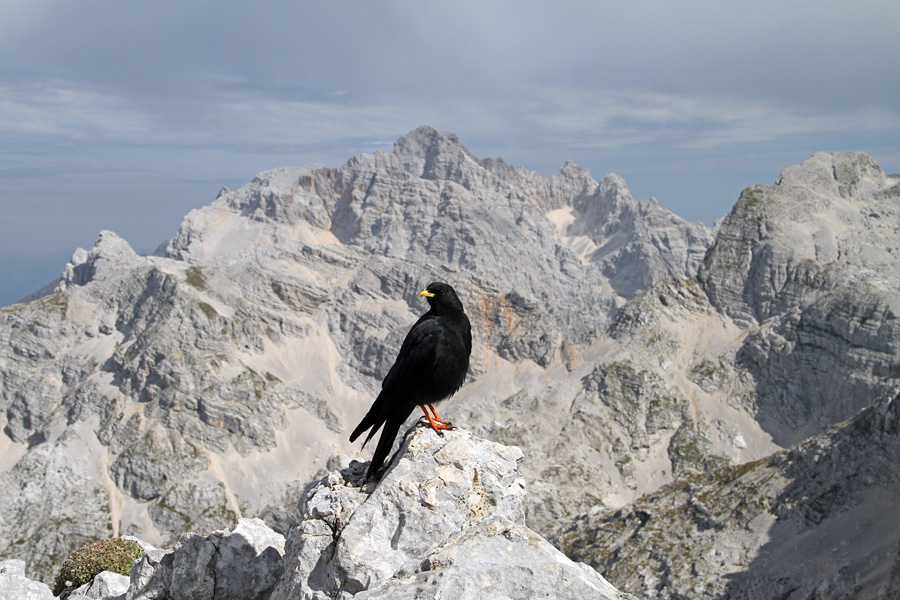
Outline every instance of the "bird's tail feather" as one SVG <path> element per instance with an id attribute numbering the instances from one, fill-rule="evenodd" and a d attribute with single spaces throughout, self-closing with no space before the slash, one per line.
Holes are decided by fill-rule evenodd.
<path id="1" fill-rule="evenodd" d="M 385 421 L 383 429 L 371 461 L 367 474 L 367 479 L 371 477 L 381 468 L 391 449 L 401 426 L 406 420 L 407 415 L 395 415 Z M 368 436 L 371 438 L 372 434 Z"/>
<path id="2" fill-rule="evenodd" d="M 364 432 L 371 427 L 372 429 L 363 445 L 364 448 L 368 441 L 381 426 L 383 422 L 381 413 L 384 400 L 383 391 L 376 399 L 367 413 L 351 434 L 349 440 L 352 443 Z"/>
<path id="3" fill-rule="evenodd" d="M 350 436 L 349 441 L 353 442 L 364 432 L 371 427 L 372 429 L 363 445 L 364 446 L 380 426 L 376 427 L 374 425 L 374 419 L 369 420 L 369 413 L 366 416 L 355 429 Z"/>

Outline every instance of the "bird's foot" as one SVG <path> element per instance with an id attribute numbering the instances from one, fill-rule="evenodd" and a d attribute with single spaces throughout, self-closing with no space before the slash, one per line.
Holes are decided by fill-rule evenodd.
<path id="1" fill-rule="evenodd" d="M 438 422 L 431 419 L 426 420 L 420 419 L 418 424 L 432 428 L 439 436 L 443 437 L 443 430 L 451 430 L 456 428 L 450 423 L 446 422 Z"/>
<path id="2" fill-rule="evenodd" d="M 431 409 L 431 415 L 428 410 L 426 410 L 425 405 L 419 405 L 423 412 L 426 418 L 428 423 L 437 434 L 443 436 L 442 430 L 448 430 L 454 427 L 448 422 L 443 421 L 437 413 L 432 405 L 428 404 L 427 406 Z"/>

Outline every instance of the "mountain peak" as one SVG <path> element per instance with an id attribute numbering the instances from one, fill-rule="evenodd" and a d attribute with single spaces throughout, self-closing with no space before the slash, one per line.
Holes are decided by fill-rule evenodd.
<path id="1" fill-rule="evenodd" d="M 131 247 L 128 242 L 110 230 L 104 230 L 99 233 L 98 237 L 90 251 L 79 247 L 74 252 L 59 278 L 24 298 L 23 302 L 32 301 L 67 289 L 73 286 L 82 286 L 92 281 L 95 277 L 104 275 L 118 268 L 128 268 L 142 259 Z"/>
<path id="2" fill-rule="evenodd" d="M 885 176 L 880 166 L 869 156 L 862 152 L 832 153 L 819 152 L 799 165 L 794 165 L 783 170 L 776 182 L 776 186 L 795 186 L 808 188 L 818 193 L 849 199 L 863 193 L 879 190 L 885 187 Z"/>
<path id="3" fill-rule="evenodd" d="M 413 154 L 424 158 L 439 152 L 451 149 L 459 149 L 468 154 L 472 154 L 455 133 L 448 131 L 440 131 L 430 126 L 423 125 L 400 137 L 394 144 L 394 154 Z"/>
<path id="4" fill-rule="evenodd" d="M 456 181 L 470 189 L 473 180 L 472 171 L 484 171 L 483 167 L 479 165 L 478 160 L 453 132 L 439 131 L 429 126 L 421 126 L 408 134 L 399 138 L 394 147 L 394 154 L 401 159 L 413 159 L 417 167 L 417 171 L 423 179 L 437 180 L 446 179 Z"/>

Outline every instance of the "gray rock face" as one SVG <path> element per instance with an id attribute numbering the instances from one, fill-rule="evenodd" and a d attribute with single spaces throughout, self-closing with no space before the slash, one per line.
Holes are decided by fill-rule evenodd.
<path id="1" fill-rule="evenodd" d="M 400 570 L 396 576 L 377 589 L 356 594 L 355 598 L 371 600 L 380 599 L 415 599 L 427 594 L 431 597 L 527 599 L 542 597 L 578 600 L 586 598 L 630 599 L 635 597 L 620 592 L 586 565 L 565 560 L 559 551 L 528 528 L 499 516 L 483 520 L 443 543 L 417 564 L 413 563 Z"/>
<path id="2" fill-rule="evenodd" d="M 260 519 L 241 519 L 233 531 L 218 531 L 206 536 L 185 533 L 173 550 L 151 550 L 133 566 L 126 598 L 130 600 L 163 600 L 167 598 L 187 598 L 215 600 L 266 600 L 283 573 L 284 537 L 271 530 Z"/>
<path id="3" fill-rule="evenodd" d="M 46 584 L 28 579 L 25 574 L 25 561 L 16 559 L 0 561 L 0 599 L 5 600 L 52 600 L 54 597 L 51 590 Z"/>
<path id="4" fill-rule="evenodd" d="M 102 600 L 125 600 L 127 592 L 129 588 L 130 580 L 127 576 L 104 571 L 95 576 L 91 582 L 82 586 L 71 593 L 68 597 L 71 600 L 81 600 L 85 599 Z"/>
<path id="5" fill-rule="evenodd" d="M 889 391 L 900 379 L 900 301 L 897 294 L 900 278 L 900 188 L 896 179 L 886 177 L 870 157 L 857 153 L 827 155 L 821 152 L 801 165 L 785 169 L 774 186 L 754 186 L 745 190 L 731 213 L 723 221 L 714 244 L 698 273 L 713 305 L 753 330 L 738 360 L 757 377 L 760 421 L 780 444 L 787 446 L 848 418 Z"/>
<path id="6" fill-rule="evenodd" d="M 521 450 L 480 439 L 463 430 L 447 431 L 440 437 L 425 427 L 416 427 L 408 434 L 381 481 L 360 487 L 368 465 L 354 462 L 348 468 L 333 471 L 306 492 L 300 502 L 304 519 L 291 531 L 287 541 L 257 520 L 242 520 L 233 532 L 218 532 L 207 537 L 186 534 L 172 550 L 151 549 L 132 569 L 127 600 L 193 598 L 198 600 L 332 598 L 414 598 L 426 593 L 431 597 L 526 598 L 539 597 L 625 599 L 633 597 L 621 593 L 585 564 L 573 563 L 541 537 L 523 525 L 525 485 L 517 470 L 523 458 Z"/>
<path id="7" fill-rule="evenodd" d="M 46 574 L 44 582 L 52 582 L 56 571 L 71 551 L 99 538 L 112 537 L 106 489 L 91 466 L 92 458 L 103 451 L 87 422 L 63 432 L 57 439 L 39 444 L 31 451 L 25 454 L 8 470 L 0 474 L 0 489 L 7 490 L 0 495 L 0 535 L 4 539 L 3 556 L 27 556 L 32 569 Z"/>
<path id="8" fill-rule="evenodd" d="M 583 516 L 555 539 L 572 558 L 587 561 L 621 587 L 650 598 L 738 598 L 750 600 L 776 598 L 891 598 L 898 588 L 900 533 L 892 525 L 900 516 L 895 500 L 900 489 L 900 478 L 893 463 L 900 449 L 900 397 L 889 396 L 844 426 L 765 459 L 672 484 L 617 512 Z"/>

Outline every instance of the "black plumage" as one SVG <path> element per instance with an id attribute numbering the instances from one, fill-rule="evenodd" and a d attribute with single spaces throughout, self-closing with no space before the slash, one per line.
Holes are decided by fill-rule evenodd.
<path id="1" fill-rule="evenodd" d="M 384 426 L 367 473 L 367 479 L 378 471 L 389 453 L 400 427 L 417 406 L 421 407 L 432 427 L 438 432 L 449 427 L 434 410 L 433 404 L 452 395 L 462 386 L 467 373 L 472 344 L 470 322 L 454 289 L 446 283 L 434 282 L 419 294 L 427 299 L 430 309 L 420 317 L 410 330 L 401 346 L 397 358 L 382 383 L 382 389 L 365 416 L 350 436 L 351 442 L 371 428 L 363 446 Z M 433 416 L 426 409 L 426 405 L 431 409 Z"/>

